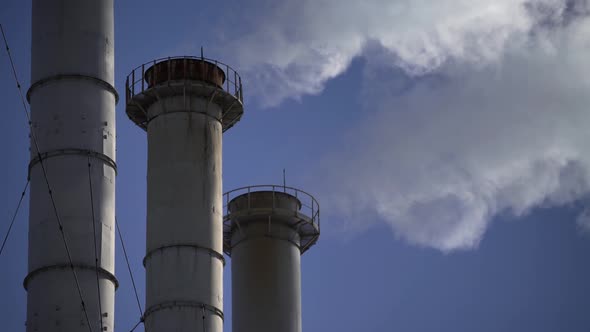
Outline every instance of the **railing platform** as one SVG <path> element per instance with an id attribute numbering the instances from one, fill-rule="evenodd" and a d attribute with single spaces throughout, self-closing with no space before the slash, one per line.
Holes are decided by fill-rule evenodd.
<path id="1" fill-rule="evenodd" d="M 129 118 L 141 128 L 147 130 L 149 119 L 147 112 L 148 107 L 162 98 L 173 96 L 201 96 L 220 106 L 222 110 L 222 123 L 223 131 L 227 130 L 240 120 L 243 113 L 243 99 L 241 78 L 233 68 L 219 61 L 202 57 L 183 56 L 177 57 L 160 58 L 138 66 L 127 76 L 125 89 L 126 103 L 126 112 Z"/>
<path id="2" fill-rule="evenodd" d="M 320 211 L 318 202 L 313 196 L 301 190 L 291 187 L 275 185 L 257 185 L 235 189 L 224 194 L 224 215 L 223 219 L 224 237 L 224 251 L 229 257 L 231 254 L 231 240 L 232 234 L 235 224 L 235 220 L 246 219 L 252 216 L 275 215 L 284 220 L 289 220 L 289 226 L 297 230 L 300 238 L 300 243 L 299 247 L 302 254 L 317 242 L 320 234 Z M 270 197 L 270 204 L 262 206 L 259 202 L 255 202 L 253 195 L 267 193 L 267 197 Z M 284 206 L 284 200 L 286 196 L 294 198 L 298 205 L 293 209 Z M 245 200 L 238 211 L 231 211 L 230 205 L 238 198 Z"/>

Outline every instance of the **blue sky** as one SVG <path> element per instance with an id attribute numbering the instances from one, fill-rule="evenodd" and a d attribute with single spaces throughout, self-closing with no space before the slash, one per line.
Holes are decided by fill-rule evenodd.
<path id="1" fill-rule="evenodd" d="M 160 56 L 194 54 L 204 45 L 206 55 L 232 64 L 244 77 L 245 113 L 242 121 L 224 135 L 224 190 L 251 184 L 281 183 L 283 167 L 287 169 L 287 183 L 315 194 L 322 205 L 322 235 L 319 243 L 302 260 L 304 331 L 587 331 L 590 327 L 590 242 L 587 205 L 590 188 L 590 130 L 588 62 L 590 55 L 590 5 L 585 1 L 548 0 L 340 1 L 333 0 L 229 1 L 212 2 L 116 0 L 116 88 L 122 93 L 126 74 L 137 65 Z M 141 296 L 144 288 L 145 209 L 146 135 L 126 118 L 123 101 L 117 107 L 117 212 Z M 0 85 L 4 108 L 0 132 L 6 144 L 0 175 L 0 234 L 4 234 L 26 179 L 28 159 L 28 130 L 5 52 L 0 52 Z M 0 262 L 0 303 L 3 331 L 24 330 L 26 294 L 21 285 L 26 272 L 27 201 Z M 0 12 L 23 85 L 28 86 L 30 51 L 30 5 L 28 1 L 4 0 Z M 116 330 L 126 331 L 136 323 L 139 316 L 120 247 L 117 243 L 117 275 L 121 284 L 116 296 Z M 231 330 L 231 286 L 227 264 L 225 285 L 226 332 Z"/>

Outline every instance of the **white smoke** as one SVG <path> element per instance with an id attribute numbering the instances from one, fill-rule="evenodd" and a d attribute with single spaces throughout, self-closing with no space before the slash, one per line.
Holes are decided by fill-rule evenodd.
<path id="1" fill-rule="evenodd" d="M 224 19 L 225 24 L 221 25 L 226 41 L 223 54 L 230 55 L 230 62 L 236 65 L 248 80 L 249 85 L 260 102 L 267 106 L 275 106 L 286 98 L 298 98 L 307 94 L 316 94 L 321 92 L 326 81 L 337 76 L 346 70 L 354 57 L 362 56 L 367 43 L 378 43 L 390 52 L 390 64 L 398 66 L 413 74 L 428 73 L 446 62 L 455 60 L 472 64 L 483 64 L 496 61 L 501 57 L 507 44 L 515 39 L 524 39 L 540 21 L 559 22 L 567 11 L 581 11 L 587 7 L 587 3 L 573 5 L 567 0 L 333 0 L 284 0 L 276 1 L 254 0 L 246 6 L 241 5 L 238 16 L 250 18 L 239 22 L 237 17 Z M 234 22 L 235 31 L 229 28 L 227 22 Z"/>
<path id="2" fill-rule="evenodd" d="M 331 190 L 340 194 L 330 196 L 339 209 L 353 208 L 358 211 L 376 211 L 401 236 L 413 243 L 435 247 L 445 251 L 477 246 L 492 217 L 500 213 L 510 213 L 519 217 L 535 207 L 569 204 L 588 194 L 590 190 L 590 151 L 586 148 L 590 138 L 590 80 L 586 74 L 590 68 L 586 63 L 590 55 L 590 45 L 579 36 L 589 36 L 590 24 L 584 23 L 568 29 L 568 35 L 587 44 L 582 46 L 575 40 L 560 40 L 551 51 L 537 48 L 506 53 L 501 64 L 475 69 L 441 68 L 438 76 L 423 78 L 407 92 L 377 98 L 377 110 L 354 136 L 358 140 L 350 150 L 329 156 L 325 171 L 319 178 L 326 178 Z M 588 217 L 578 219 L 581 226 L 589 226 Z M 380 76 L 378 82 L 382 82 L 386 77 Z"/>
<path id="3" fill-rule="evenodd" d="M 348 150 L 328 154 L 325 165 L 314 174 L 330 190 L 322 194 L 324 206 L 346 212 L 352 226 L 367 222 L 354 216 L 372 213 L 389 223 L 396 234 L 413 243 L 447 251 L 477 246 L 493 217 L 503 212 L 521 216 L 536 207 L 569 204 L 588 194 L 590 190 L 590 153 L 587 148 L 590 136 L 590 20 L 586 18 L 589 6 L 587 1 L 545 0 L 443 0 L 437 1 L 415 0 L 306 0 L 278 2 L 264 14 L 257 15 L 251 30 L 227 44 L 238 55 L 238 68 L 244 69 L 259 100 L 269 107 L 283 100 L 321 92 L 326 81 L 343 73 L 356 56 L 367 60 L 365 87 L 373 102 L 367 106 L 367 120 L 355 134 Z M 579 226 L 590 228 L 587 212 L 578 219 Z"/>

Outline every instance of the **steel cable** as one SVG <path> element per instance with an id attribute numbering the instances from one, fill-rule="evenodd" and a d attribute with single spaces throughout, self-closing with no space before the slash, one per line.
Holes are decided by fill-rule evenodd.
<path id="1" fill-rule="evenodd" d="M 93 189 L 91 171 L 91 167 L 90 156 L 88 156 L 88 174 L 90 197 L 92 220 L 93 235 L 95 263 L 96 279 L 97 286 L 98 304 L 99 322 L 100 320 L 101 331 L 104 331 L 102 316 L 102 307 L 101 294 L 99 272 L 99 264 L 97 244 L 96 223 L 95 217 Z"/>
<path id="2" fill-rule="evenodd" d="M 17 216 L 23 200 L 24 198 L 30 182 L 28 178 L 27 181 L 19 200 L 16 209 L 14 213 L 8 229 L 1 246 L 0 249 L 0 256 L 1 256 L 6 244 Z"/>
<path id="3" fill-rule="evenodd" d="M 202 318 L 203 332 L 206 332 L 206 324 L 205 320 L 206 318 L 205 311 L 205 307 L 203 304 L 202 309 Z"/>
<path id="4" fill-rule="evenodd" d="M 117 217 L 115 217 L 115 221 L 116 227 L 119 237 L 123 251 L 125 259 L 130 276 L 135 296 L 140 314 L 140 320 L 138 324 L 138 325 L 143 322 L 144 322 L 143 311 L 140 301 L 138 293 L 133 274 L 131 269 L 130 264 L 128 257 L 121 230 L 120 229 Z M 147 332 L 147 330 L 144 325 L 144 330 Z M 136 326 L 132 331 L 138 326 L 136 324 Z"/>
<path id="5" fill-rule="evenodd" d="M 137 327 L 144 321 L 142 320 L 140 320 L 140 321 L 136 323 L 134 327 L 130 330 L 130 332 L 134 332 Z"/>
<path id="6" fill-rule="evenodd" d="M 77 291 L 80 298 L 82 310 L 83 310 L 88 327 L 91 332 L 93 331 L 84 300 L 79 280 L 76 272 L 74 266 L 63 225 L 61 221 L 50 184 L 45 166 L 41 155 L 39 145 L 33 129 L 30 115 L 25 100 L 14 63 L 5 34 L 4 29 L 0 23 L 0 28 L 8 56 L 12 69 L 15 81 L 16 82 L 24 112 L 25 113 L 34 147 L 36 151 L 45 181 L 52 206 L 56 219 L 58 227 L 74 279 Z"/>

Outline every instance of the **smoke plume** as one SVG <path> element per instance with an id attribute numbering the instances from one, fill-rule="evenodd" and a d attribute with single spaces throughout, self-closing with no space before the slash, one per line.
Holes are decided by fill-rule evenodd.
<path id="1" fill-rule="evenodd" d="M 327 81 L 345 72 L 355 57 L 365 58 L 366 120 L 354 134 L 346 151 L 327 152 L 323 165 L 313 173 L 329 191 L 321 194 L 325 208 L 341 211 L 351 227 L 364 227 L 366 221 L 357 216 L 371 214 L 388 223 L 396 234 L 410 242 L 447 251 L 477 247 L 493 217 L 503 213 L 521 217 L 535 207 L 567 205 L 587 196 L 590 190 L 590 154 L 586 145 L 590 140 L 590 41 L 589 5 L 587 1 L 547 0 L 443 0 L 437 1 L 415 0 L 350 0 L 288 1 L 260 3 L 265 10 L 252 16 L 255 23 L 241 22 L 242 33 L 238 39 L 228 38 L 228 48 L 240 56 L 234 60 L 245 70 L 258 101 L 269 107 L 275 106 L 285 99 L 320 93 Z M 580 227 L 590 229 L 589 214 L 585 212 L 577 219 Z"/>

